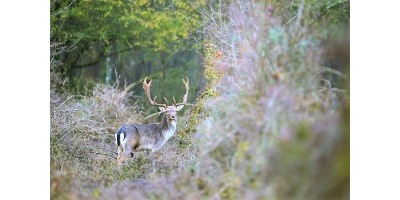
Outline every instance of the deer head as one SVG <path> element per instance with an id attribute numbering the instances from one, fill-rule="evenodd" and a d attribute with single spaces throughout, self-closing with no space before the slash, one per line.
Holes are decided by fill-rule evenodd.
<path id="1" fill-rule="evenodd" d="M 173 97 L 174 104 L 171 106 L 167 106 L 168 102 L 166 98 L 164 96 L 165 104 L 161 104 L 156 102 L 156 100 L 157 96 L 154 97 L 154 99 L 151 98 L 150 91 L 152 80 L 150 80 L 148 84 L 147 81 L 147 76 L 143 81 L 142 85 L 146 95 L 151 105 L 158 106 L 159 110 L 164 113 L 166 114 L 166 119 L 167 117 L 168 122 L 175 121 L 177 120 L 177 116 L 176 113 L 182 109 L 186 104 L 188 95 L 189 87 L 189 81 L 188 77 L 186 77 L 186 81 L 183 79 L 186 91 L 185 95 L 183 97 L 183 101 L 180 103 L 176 103 L 175 97 Z"/>

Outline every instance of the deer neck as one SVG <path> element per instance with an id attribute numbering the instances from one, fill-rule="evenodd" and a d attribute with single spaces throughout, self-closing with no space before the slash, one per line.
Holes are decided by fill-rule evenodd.
<path id="1" fill-rule="evenodd" d="M 164 140 L 167 141 L 174 135 L 176 128 L 176 120 L 168 120 L 166 115 L 164 113 L 164 116 L 161 122 L 160 123 L 160 127 L 162 131 L 163 137 L 164 135 Z"/>

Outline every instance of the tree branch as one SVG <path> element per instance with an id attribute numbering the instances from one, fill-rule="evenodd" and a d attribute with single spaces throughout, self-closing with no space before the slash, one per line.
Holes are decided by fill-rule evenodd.
<path id="1" fill-rule="evenodd" d="M 76 0 L 73 0 L 70 4 L 60 11 L 54 14 L 51 14 L 51 16 L 55 16 L 63 12 L 71 6 L 75 1 Z"/>

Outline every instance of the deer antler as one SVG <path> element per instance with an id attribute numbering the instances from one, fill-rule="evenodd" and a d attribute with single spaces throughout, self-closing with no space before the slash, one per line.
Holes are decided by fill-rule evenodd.
<path id="1" fill-rule="evenodd" d="M 176 103 L 175 99 L 173 96 L 174 103 L 175 101 L 175 106 L 184 105 L 186 104 L 188 95 L 189 87 L 189 80 L 187 76 L 186 77 L 186 82 L 183 78 L 184 85 L 185 83 L 186 92 L 184 96 L 183 97 L 183 101 L 180 103 Z"/>
<path id="2" fill-rule="evenodd" d="M 148 99 L 151 105 L 160 106 L 167 107 L 167 104 L 160 104 L 155 102 L 157 96 L 153 97 L 155 98 L 153 100 L 150 95 L 150 91 L 152 80 L 149 81 L 149 83 L 147 83 L 147 78 L 146 76 L 142 84 L 143 86 L 143 88 Z"/>

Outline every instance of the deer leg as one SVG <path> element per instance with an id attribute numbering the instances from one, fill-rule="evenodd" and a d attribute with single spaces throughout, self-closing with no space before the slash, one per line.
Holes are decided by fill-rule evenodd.
<path id="1" fill-rule="evenodd" d="M 122 163 L 123 160 L 122 155 L 120 156 L 118 156 L 117 161 L 117 166 L 120 167 Z"/>
<path id="2" fill-rule="evenodd" d="M 117 165 L 119 168 L 124 160 L 125 160 L 124 155 L 125 154 L 122 154 L 118 156 L 117 161 Z"/>
<path id="3" fill-rule="evenodd" d="M 123 148 L 120 146 L 119 145 L 117 151 L 118 149 L 117 164 L 119 167 L 122 163 L 122 161 L 123 157 L 122 159 Z"/>
<path id="4" fill-rule="evenodd" d="M 118 154 L 117 159 L 117 161 L 120 156 L 123 150 L 122 147 L 118 146 L 117 149 Z"/>
<path id="5" fill-rule="evenodd" d="M 123 151 L 118 158 L 117 161 L 118 166 L 120 166 L 123 162 L 124 161 L 128 158 L 130 157 L 133 152 L 132 152 L 131 148 L 127 147 L 128 148 L 123 149 Z"/>

